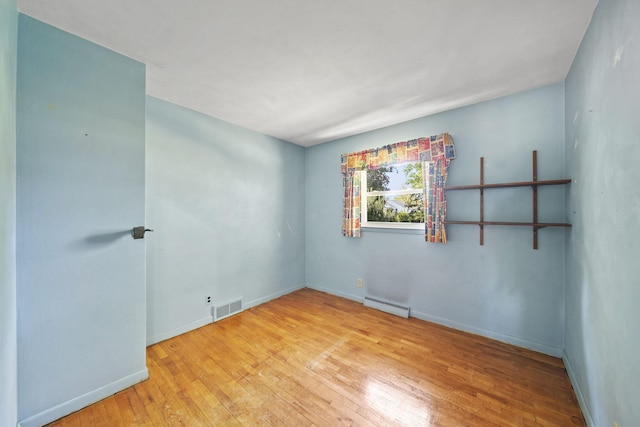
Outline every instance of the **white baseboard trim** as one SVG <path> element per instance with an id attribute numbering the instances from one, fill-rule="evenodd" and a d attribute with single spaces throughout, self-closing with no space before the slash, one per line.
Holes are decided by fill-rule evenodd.
<path id="1" fill-rule="evenodd" d="M 147 337 L 146 343 L 147 347 L 174 337 L 193 330 L 209 324 L 213 322 L 213 316 L 210 315 L 206 317 L 174 329 L 160 333 L 150 337 Z"/>
<path id="2" fill-rule="evenodd" d="M 245 302 L 244 309 L 248 309 L 254 307 L 285 295 L 296 291 L 302 289 L 306 287 L 306 285 L 302 284 L 300 285 L 291 287 L 254 300 Z"/>
<path id="3" fill-rule="evenodd" d="M 420 312 L 411 308 L 409 316 L 455 329 L 486 337 L 492 339 L 535 351 L 555 357 L 561 358 L 563 354 L 563 349 L 561 348 L 526 340 L 468 325 Z M 309 288 L 359 302 L 363 302 L 364 297 L 348 294 L 330 289 L 324 288 L 309 284 Z"/>
<path id="4" fill-rule="evenodd" d="M 502 342 L 531 350 L 558 358 L 562 358 L 563 348 L 548 345 L 515 337 L 497 332 L 491 331 L 481 328 L 464 324 L 419 312 L 411 310 L 410 315 L 416 318 L 445 326 L 462 331 L 482 336 Z"/>
<path id="5" fill-rule="evenodd" d="M 364 301 L 364 296 L 360 296 L 346 293 L 327 288 L 320 287 L 312 284 L 306 284 L 308 288 L 340 297 L 361 303 Z"/>
<path id="6" fill-rule="evenodd" d="M 147 379 L 149 376 L 147 368 L 142 370 L 82 395 L 18 422 L 18 427 L 40 427 L 54 421 L 110 396 L 118 392 Z"/>
<path id="7" fill-rule="evenodd" d="M 577 380 L 577 375 L 576 377 L 575 371 L 572 366 L 569 357 L 564 350 L 562 359 L 569 378 L 575 393 L 578 400 L 579 405 L 581 409 L 586 422 L 588 427 L 595 427 L 587 402 Z"/>
<path id="8" fill-rule="evenodd" d="M 213 316 L 209 316 L 204 318 L 165 332 L 159 333 L 147 338 L 146 343 L 147 347 L 166 340 L 191 331 L 214 322 Z M 243 305 L 243 310 L 256 306 L 303 288 L 305 288 L 304 284 L 300 285 L 294 286 L 272 294 L 250 301 L 245 301 Z"/>

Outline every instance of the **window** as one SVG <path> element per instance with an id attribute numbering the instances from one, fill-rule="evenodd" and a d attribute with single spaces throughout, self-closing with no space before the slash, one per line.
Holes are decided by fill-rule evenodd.
<path id="1" fill-rule="evenodd" d="M 445 188 L 448 168 L 451 160 L 455 159 L 455 151 L 450 134 L 443 133 L 426 138 L 424 137 L 386 145 L 382 147 L 342 154 L 340 160 L 340 169 L 343 176 L 343 192 L 342 235 L 352 238 L 361 238 L 361 227 L 399 228 L 422 229 L 420 222 L 423 217 L 425 241 L 446 243 L 445 220 L 446 209 Z M 375 170 L 386 168 L 382 171 L 372 173 L 369 179 L 373 185 L 366 185 L 368 175 L 361 171 L 368 169 Z M 423 181 L 426 208 L 419 208 L 422 183 Z M 420 172 L 421 167 L 429 168 Z"/>
<path id="2" fill-rule="evenodd" d="M 362 227 L 413 229 L 424 229 L 424 207 L 422 162 L 397 164 L 386 167 L 381 167 L 377 169 L 360 171 L 361 175 L 361 185 L 362 191 L 361 204 Z"/>

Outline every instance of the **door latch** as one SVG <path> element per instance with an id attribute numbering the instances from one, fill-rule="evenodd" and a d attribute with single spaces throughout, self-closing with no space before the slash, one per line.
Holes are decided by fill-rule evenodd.
<path id="1" fill-rule="evenodd" d="M 151 229 L 145 228 L 145 226 L 137 226 L 132 229 L 132 233 L 133 239 L 143 239 L 145 234 L 145 232 L 152 232 L 155 230 Z"/>

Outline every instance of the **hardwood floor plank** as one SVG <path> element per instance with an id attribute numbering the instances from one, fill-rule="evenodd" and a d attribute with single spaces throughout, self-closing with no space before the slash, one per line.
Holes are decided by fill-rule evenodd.
<path id="1" fill-rule="evenodd" d="M 471 426 L 585 426 L 584 421 L 561 360 L 524 349 L 412 318 L 404 319 L 376 311 L 355 302 L 308 289 L 304 289 L 147 348 L 148 380 L 58 421 L 52 426 L 255 426 Z"/>

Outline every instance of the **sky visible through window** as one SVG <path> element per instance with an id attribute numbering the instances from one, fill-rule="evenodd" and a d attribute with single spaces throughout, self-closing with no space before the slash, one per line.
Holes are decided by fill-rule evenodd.
<path id="1" fill-rule="evenodd" d="M 401 164 L 399 165 L 395 165 L 393 171 L 386 174 L 390 177 L 389 184 L 389 190 L 400 190 L 409 187 L 405 184 L 406 180 L 405 171 L 406 164 Z"/>

